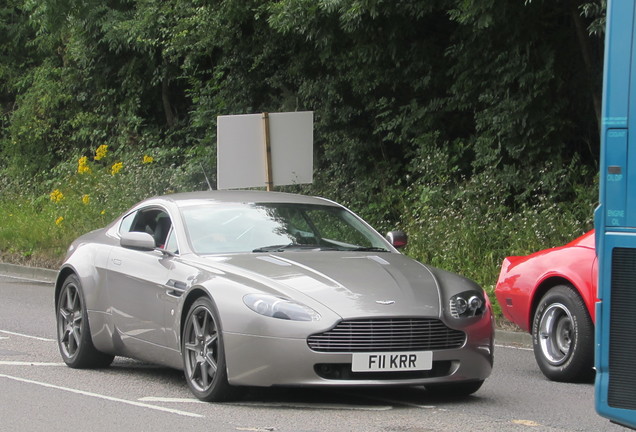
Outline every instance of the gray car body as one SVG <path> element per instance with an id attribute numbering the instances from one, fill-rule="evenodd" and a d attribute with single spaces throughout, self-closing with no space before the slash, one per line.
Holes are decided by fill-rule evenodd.
<path id="1" fill-rule="evenodd" d="M 252 191 L 212 191 L 170 195 L 148 199 L 138 204 L 122 216 L 148 206 L 161 208 L 171 216 L 180 252 L 175 255 L 156 250 L 137 250 L 120 246 L 119 226 L 121 217 L 109 225 L 78 238 L 71 246 L 59 273 L 56 288 L 56 299 L 65 279 L 71 274 L 78 275 L 85 298 L 93 344 L 98 351 L 183 369 L 181 333 L 189 306 L 202 295 L 211 299 L 218 315 L 224 342 L 228 381 L 232 385 L 271 386 L 421 385 L 439 383 L 483 380 L 490 375 L 493 362 L 493 320 L 489 302 L 482 317 L 452 318 L 449 309 L 449 298 L 455 294 L 472 290 L 483 293 L 482 289 L 469 279 L 422 264 L 402 254 L 386 241 L 388 252 L 290 251 L 266 253 L 241 253 L 200 256 L 192 252 L 178 207 L 202 201 L 260 203 L 288 202 L 340 206 L 325 199 L 288 194 Z M 344 319 L 427 317 L 440 319 L 446 326 L 466 332 L 466 342 L 459 348 L 433 351 L 433 362 L 446 361 L 452 364 L 447 374 L 430 378 L 394 378 L 385 376 L 376 378 L 333 380 L 320 377 L 313 367 L 317 364 L 351 364 L 353 354 L 316 352 L 308 347 L 308 336 L 327 331 Z M 244 304 L 243 297 L 251 293 L 267 293 L 295 300 L 317 311 L 322 318 L 317 321 L 290 321 L 258 315 Z"/>

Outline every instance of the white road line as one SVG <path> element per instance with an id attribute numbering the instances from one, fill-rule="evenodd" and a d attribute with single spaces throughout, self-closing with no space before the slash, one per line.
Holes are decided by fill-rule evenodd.
<path id="1" fill-rule="evenodd" d="M 495 347 L 502 348 L 507 348 L 512 349 L 530 351 L 534 351 L 532 350 L 534 349 L 525 347 L 508 345 L 495 344 Z"/>
<path id="2" fill-rule="evenodd" d="M 50 342 L 54 342 L 57 340 L 46 338 L 40 337 L 24 334 L 8 331 L 4 330 L 0 330 L 0 334 L 1 333 L 22 337 L 29 338 L 42 341 Z"/>
<path id="3" fill-rule="evenodd" d="M 47 362 L 36 362 L 14 361 L 0 361 L 0 366 L 54 366 L 58 367 L 62 366 L 66 366 L 66 364 L 62 362 L 61 363 Z"/>
<path id="4" fill-rule="evenodd" d="M 139 401 L 148 402 L 176 403 L 194 403 L 205 404 L 206 402 L 193 398 L 177 398 L 155 397 L 143 397 L 138 399 Z"/>
<path id="5" fill-rule="evenodd" d="M 277 430 L 275 429 L 277 428 L 273 427 L 267 426 L 269 427 L 235 427 L 235 429 L 239 431 L 258 432 L 269 432 Z"/>
<path id="6" fill-rule="evenodd" d="M 224 405 L 275 408 L 302 408 L 340 410 L 352 410 L 375 411 L 383 411 L 393 409 L 389 406 L 364 406 L 331 404 L 311 403 L 281 402 L 268 402 L 256 401 L 254 402 L 229 402 Z M 147 397 L 143 397 L 137 400 L 147 402 L 180 403 L 206 403 L 197 399 L 191 398 L 176 398 L 154 397 L 151 396 Z"/>
<path id="7" fill-rule="evenodd" d="M 342 394 L 354 397 L 361 397 L 365 398 L 369 400 L 373 400 L 391 404 L 393 405 L 389 408 L 393 409 L 394 406 L 398 405 L 411 407 L 423 409 L 435 409 L 439 411 L 446 411 L 442 407 L 441 409 L 436 406 L 432 405 L 425 405 L 417 404 L 405 401 L 382 397 L 378 397 L 366 394 L 366 395 L 359 394 L 349 391 L 345 391 L 340 393 Z"/>
<path id="8" fill-rule="evenodd" d="M 18 377 L 2 374 L 0 374 L 0 378 L 5 378 L 17 381 L 68 392 L 78 394 L 85 396 L 92 397 L 139 407 L 190 417 L 203 418 L 204 416 L 199 414 L 173 409 L 147 404 L 140 402 L 123 399 L 99 394 L 71 388 L 59 386 L 47 383 L 35 381 Z"/>

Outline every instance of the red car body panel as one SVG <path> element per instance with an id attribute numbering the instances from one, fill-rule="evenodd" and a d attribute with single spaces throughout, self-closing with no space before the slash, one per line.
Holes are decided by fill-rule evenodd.
<path id="1" fill-rule="evenodd" d="M 594 231 L 591 231 L 563 246 L 540 251 L 527 256 L 512 256 L 504 259 L 498 280 L 495 289 L 496 296 L 505 317 L 525 331 L 529 332 L 536 307 L 543 295 L 551 288 L 557 285 L 568 284 L 578 291 L 586 306 L 591 319 L 595 323 L 595 304 L 597 300 L 597 260 L 595 252 L 595 244 Z"/>

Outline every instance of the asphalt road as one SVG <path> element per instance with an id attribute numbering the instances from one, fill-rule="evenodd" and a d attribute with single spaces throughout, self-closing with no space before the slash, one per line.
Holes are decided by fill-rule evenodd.
<path id="1" fill-rule="evenodd" d="M 536 367 L 532 351 L 524 347 L 508 347 L 509 338 L 498 338 L 494 373 L 476 395 L 460 400 L 436 398 L 420 388 L 377 389 L 373 390 L 251 389 L 241 402 L 218 404 L 201 403 L 191 396 L 181 372 L 120 358 L 109 368 L 101 370 L 72 370 L 63 364 L 57 350 L 52 285 L 0 274 L 0 431 L 66 431 L 70 429 L 94 432 L 107 431 L 187 431 L 191 430 L 230 431 L 330 432 L 357 431 L 420 432 L 463 431 L 626 431 L 622 427 L 611 424 L 595 413 L 593 403 L 593 385 L 556 383 L 546 380 Z"/>

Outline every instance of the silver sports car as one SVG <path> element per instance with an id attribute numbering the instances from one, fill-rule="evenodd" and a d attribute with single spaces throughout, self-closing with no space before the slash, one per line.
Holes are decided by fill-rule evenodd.
<path id="1" fill-rule="evenodd" d="M 422 264 L 399 253 L 396 248 L 406 243 L 406 236 L 397 230 L 388 234 L 386 240 L 347 208 L 325 199 L 280 193 L 252 191 L 214 191 L 170 195 L 144 200 L 106 227 L 79 237 L 70 247 L 56 283 L 55 302 L 59 348 L 65 363 L 72 368 L 107 367 L 115 356 L 124 356 L 184 370 L 186 381 L 194 395 L 203 401 L 221 401 L 237 397 L 241 386 L 424 386 L 430 390 L 466 396 L 478 390 L 491 371 L 493 363 L 493 322 L 490 304 L 483 290 L 469 279 Z"/>

